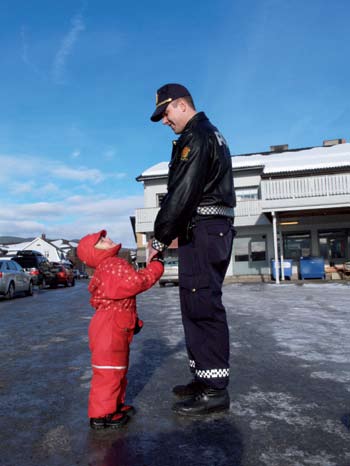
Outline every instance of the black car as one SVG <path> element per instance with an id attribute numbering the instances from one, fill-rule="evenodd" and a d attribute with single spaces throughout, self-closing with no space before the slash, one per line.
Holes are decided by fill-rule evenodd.
<path id="1" fill-rule="evenodd" d="M 43 256 L 40 252 L 32 250 L 23 250 L 18 252 L 11 258 L 15 261 L 32 277 L 33 284 L 39 286 L 39 288 L 44 288 L 47 286 L 52 286 L 55 282 L 56 274 L 52 269 L 52 265 L 45 256 Z"/>

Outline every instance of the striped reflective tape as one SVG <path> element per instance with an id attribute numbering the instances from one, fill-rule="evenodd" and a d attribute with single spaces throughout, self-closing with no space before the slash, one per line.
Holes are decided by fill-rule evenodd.
<path id="1" fill-rule="evenodd" d="M 225 368 L 224 369 L 220 369 L 200 370 L 196 370 L 196 376 L 199 378 L 224 378 L 229 377 L 229 368 Z"/>
<path id="2" fill-rule="evenodd" d="M 92 365 L 93 368 L 102 369 L 116 369 L 118 370 L 127 369 L 127 366 L 104 366 Z"/>

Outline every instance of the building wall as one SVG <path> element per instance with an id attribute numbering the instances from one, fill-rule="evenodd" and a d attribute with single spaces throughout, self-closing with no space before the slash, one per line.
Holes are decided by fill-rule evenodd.
<path id="1" fill-rule="evenodd" d="M 167 192 L 167 179 L 161 179 L 159 180 L 151 180 L 144 184 L 144 207 L 149 208 L 158 206 L 157 201 L 157 195 L 164 194 Z"/>
<path id="2" fill-rule="evenodd" d="M 237 234 L 233 250 L 232 260 L 228 270 L 228 275 L 271 275 L 271 261 L 275 256 L 273 229 L 271 217 L 273 211 L 277 217 L 282 214 L 292 217 L 298 224 L 285 226 L 277 222 L 278 234 L 283 236 L 283 246 L 287 240 L 287 235 L 305 233 L 310 234 L 310 255 L 315 256 L 321 255 L 320 240 L 328 242 L 328 238 L 318 237 L 323 230 L 325 236 L 328 230 L 336 232 L 344 231 L 347 243 L 343 257 L 335 259 L 335 264 L 350 260 L 349 246 L 350 242 L 350 173 L 349 169 L 350 151 L 350 144 L 343 144 L 335 148 L 317 147 L 278 154 L 266 155 L 257 154 L 251 157 L 233 157 L 233 175 L 237 199 L 235 226 Z M 157 195 L 166 193 L 166 181 L 165 177 L 157 179 L 144 179 L 145 209 L 139 216 L 139 228 L 146 234 L 147 238 L 151 237 L 154 220 L 159 205 Z M 293 270 L 297 274 L 298 260 L 294 260 Z M 242 259 L 246 254 L 247 260 L 236 260 L 237 253 Z M 263 256 L 263 245 L 265 249 L 264 259 L 260 260 Z"/>
<path id="3" fill-rule="evenodd" d="M 249 227 L 241 227 L 237 228 L 237 235 L 233 245 L 232 272 L 233 275 L 271 275 L 271 260 L 274 259 L 274 248 L 272 224 Z M 327 215 L 329 216 L 306 217 L 294 217 L 299 221 L 299 225 L 283 226 L 278 227 L 278 232 L 285 239 L 287 235 L 291 235 L 305 233 L 310 235 L 310 248 L 309 255 L 314 256 L 321 256 L 320 243 L 320 233 L 331 232 L 345 232 L 347 244 L 344 257 L 334 258 L 330 260 L 325 257 L 325 264 L 328 265 L 332 262 L 336 265 L 341 264 L 345 261 L 350 260 L 350 254 L 349 250 L 350 240 L 350 215 L 343 215 L 340 219 L 338 215 Z M 266 257 L 265 261 L 256 261 L 252 260 L 250 247 L 253 242 L 258 242 L 265 241 L 266 247 Z M 299 260 L 295 259 L 293 262 L 293 276 L 297 278 L 299 267 Z M 236 261 L 237 252 L 243 257 L 245 252 L 250 256 L 247 261 Z M 284 250 L 284 259 L 291 259 Z M 243 250 L 246 245 L 248 250 Z M 241 251 L 237 251 L 238 247 Z"/>

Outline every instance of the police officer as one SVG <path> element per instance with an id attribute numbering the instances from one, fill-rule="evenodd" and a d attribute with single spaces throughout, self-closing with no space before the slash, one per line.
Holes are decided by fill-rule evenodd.
<path id="1" fill-rule="evenodd" d="M 161 121 L 180 136 L 173 144 L 171 160 L 169 165 L 168 190 L 155 221 L 154 230 L 154 238 L 149 248 L 149 260 L 160 251 L 164 250 L 177 237 L 179 242 L 179 278 L 181 310 L 190 369 L 193 379 L 186 385 L 178 385 L 173 388 L 174 394 L 182 400 L 173 404 L 173 411 L 182 415 L 198 415 L 227 410 L 230 402 L 227 387 L 229 380 L 229 335 L 225 309 L 222 303 L 222 284 L 230 261 L 234 234 L 233 219 L 235 199 L 230 151 L 224 138 L 216 127 L 212 125 L 204 113 L 196 111 L 191 95 L 185 87 L 179 84 L 167 84 L 158 89 L 156 97 L 156 108 L 150 119 L 155 122 Z"/>

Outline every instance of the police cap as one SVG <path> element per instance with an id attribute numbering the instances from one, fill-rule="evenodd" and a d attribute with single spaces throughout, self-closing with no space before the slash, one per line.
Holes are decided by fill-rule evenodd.
<path id="1" fill-rule="evenodd" d="M 183 86 L 179 84 L 174 83 L 170 83 L 165 85 L 158 89 L 156 96 L 156 108 L 150 119 L 154 122 L 160 121 L 165 110 L 169 103 L 177 99 L 182 97 L 191 96 L 188 90 Z"/>

